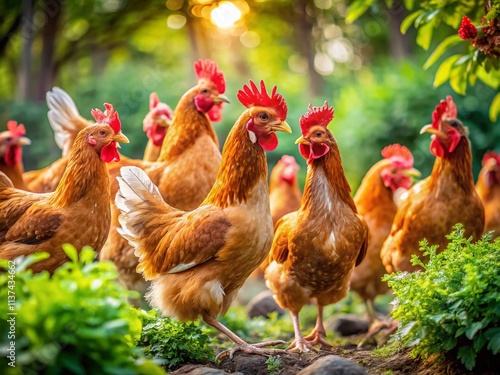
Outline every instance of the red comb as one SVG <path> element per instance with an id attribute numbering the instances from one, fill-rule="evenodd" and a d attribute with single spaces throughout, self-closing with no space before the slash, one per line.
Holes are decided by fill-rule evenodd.
<path id="1" fill-rule="evenodd" d="M 156 92 L 152 92 L 150 95 L 149 102 L 149 108 L 152 109 L 156 107 L 160 102 L 160 100 Z"/>
<path id="2" fill-rule="evenodd" d="M 404 159 L 413 164 L 414 159 L 412 154 L 410 150 L 406 147 L 399 144 L 391 144 L 393 145 L 386 146 L 381 152 L 382 156 L 386 159 L 388 159 L 392 157 L 400 157 Z"/>
<path id="3" fill-rule="evenodd" d="M 307 113 L 301 116 L 300 121 L 300 125 L 302 134 L 306 135 L 307 131 L 313 126 L 317 125 L 325 127 L 330 123 L 334 116 L 334 111 L 333 107 L 328 107 L 328 103 L 326 101 L 322 107 L 313 107 L 309 104 Z"/>
<path id="4" fill-rule="evenodd" d="M 207 59 L 204 61 L 200 59 L 194 63 L 194 67 L 196 75 L 199 80 L 203 78 L 208 79 L 216 85 L 218 90 L 220 94 L 224 93 L 226 88 L 225 79 L 223 73 L 219 71 L 216 63 L 212 61 Z"/>
<path id="5" fill-rule="evenodd" d="M 17 122 L 13 120 L 9 120 L 7 123 L 7 128 L 10 133 L 15 137 L 20 137 L 25 135 L 26 134 L 26 130 L 23 124 L 21 124 L 17 125 Z"/>
<path id="6" fill-rule="evenodd" d="M 118 112 L 115 111 L 112 105 L 108 103 L 104 103 L 104 107 L 107 109 L 103 112 L 97 108 L 92 110 L 91 113 L 97 123 L 108 124 L 113 130 L 117 135 L 121 130 L 121 123 L 119 119 Z"/>
<path id="7" fill-rule="evenodd" d="M 276 93 L 278 87 L 274 86 L 270 97 L 267 92 L 264 81 L 260 80 L 260 92 L 254 82 L 250 80 L 250 87 L 246 85 L 243 86 L 243 90 L 239 90 L 237 94 L 238 100 L 247 108 L 255 106 L 270 107 L 276 111 L 279 118 L 283 121 L 286 119 L 287 111 L 287 105 L 284 99 L 281 95 Z"/>
<path id="8" fill-rule="evenodd" d="M 484 165 L 489 159 L 493 159 L 497 160 L 497 163 L 500 164 L 500 154 L 499 154 L 494 151 L 490 151 L 484 154 L 482 161 L 482 165 Z"/>
<path id="9" fill-rule="evenodd" d="M 448 95 L 445 100 L 441 100 L 439 104 L 436 107 L 432 115 L 432 124 L 433 128 L 438 129 L 440 123 L 443 119 L 450 118 L 457 118 L 457 109 L 452 97 Z"/>

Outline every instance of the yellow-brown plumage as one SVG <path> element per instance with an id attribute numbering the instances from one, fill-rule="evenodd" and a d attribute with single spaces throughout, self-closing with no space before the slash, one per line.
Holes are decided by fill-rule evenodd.
<path id="1" fill-rule="evenodd" d="M 236 342 L 241 350 L 263 353 L 264 349 L 256 348 L 245 343 L 216 320 L 217 315 L 225 313 L 245 280 L 268 254 L 273 234 L 270 212 L 267 179 L 267 165 L 264 151 L 258 141 L 262 137 L 273 135 L 276 130 L 291 131 L 273 108 L 252 106 L 241 115 L 229 134 L 224 147 L 221 166 L 218 172 L 216 181 L 206 198 L 199 207 L 190 212 L 178 210 L 165 203 L 161 197 L 159 190 L 140 169 L 123 168 L 116 204 L 122 213 L 120 217 L 121 233 L 132 244 L 139 259 L 138 270 L 152 281 L 148 298 L 152 306 L 160 309 L 164 314 L 176 317 L 181 320 L 192 320 L 201 317 Z M 246 126 L 251 122 L 260 133 L 251 133 Z"/>
<path id="2" fill-rule="evenodd" d="M 12 259 L 18 256 L 44 251 L 50 253 L 50 258 L 34 264 L 31 268 L 36 272 L 46 269 L 52 272 L 68 259 L 60 246 L 65 243 L 71 243 L 79 250 L 86 245 L 93 247 L 99 253 L 107 236 L 110 224 L 109 189 L 109 178 L 105 162 L 101 160 L 101 149 L 113 141 L 123 142 L 128 140 L 121 133 L 115 134 L 110 126 L 97 124 L 88 127 L 81 131 L 77 137 L 65 172 L 56 190 L 52 193 L 40 194 L 26 192 L 6 187 L 0 191 L 0 259 Z M 89 144 L 90 137 L 95 144 Z"/>
<path id="3" fill-rule="evenodd" d="M 448 119 L 442 121 L 438 127 L 433 130 L 427 126 L 423 131 L 431 131 L 435 134 L 433 142 L 442 142 L 444 151 L 442 157 L 436 157 L 433 169 L 430 176 L 416 184 L 408 190 L 405 197 L 398 208 L 389 236 L 385 242 L 381 251 L 382 260 L 387 272 L 404 271 L 412 272 L 421 268 L 411 264 L 411 255 L 417 254 L 424 259 L 419 249 L 419 242 L 426 238 L 430 245 L 438 245 L 441 252 L 449 242 L 445 236 L 451 232 L 454 225 L 460 223 L 464 225 L 466 238 L 472 236 L 475 240 L 479 239 L 483 232 L 484 226 L 484 208 L 474 188 L 471 151 L 466 129 L 457 119 Z M 452 136 L 456 136 L 457 144 L 451 153 L 448 149 L 452 141 Z"/>
<path id="4" fill-rule="evenodd" d="M 358 215 L 350 193 L 350 188 L 344 174 L 338 148 L 333 136 L 324 126 L 312 126 L 303 138 L 302 143 L 306 142 L 312 148 L 317 144 L 329 146 L 329 151 L 323 156 L 310 161 L 301 207 L 298 211 L 287 214 L 277 222 L 271 252 L 268 259 L 270 263 L 265 273 L 266 284 L 275 294 L 276 300 L 281 307 L 290 310 L 295 330 L 295 340 L 291 347 L 301 352 L 316 344 L 327 347 L 322 320 L 322 306 L 334 303 L 345 297 L 348 291 L 350 275 L 354 267 L 362 261 L 366 252 L 368 229 L 363 219 Z M 318 320 L 315 328 L 309 337 L 303 338 L 298 323 L 298 313 L 311 299 L 315 299 L 318 306 Z"/>

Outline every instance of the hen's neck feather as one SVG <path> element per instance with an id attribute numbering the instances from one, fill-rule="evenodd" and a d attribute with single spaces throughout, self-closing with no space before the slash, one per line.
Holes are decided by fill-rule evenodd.
<path id="1" fill-rule="evenodd" d="M 174 112 L 172 122 L 164 139 L 158 161 L 169 161 L 177 157 L 194 144 L 194 140 L 204 134 L 208 135 L 213 139 L 215 144 L 218 145 L 218 140 L 215 132 L 207 115 L 198 111 L 194 103 L 194 98 L 198 90 L 198 86 L 195 86 L 184 94 L 180 100 Z"/>
<path id="2" fill-rule="evenodd" d="M 52 203 L 57 206 L 66 206 L 79 201 L 87 196 L 94 200 L 96 196 L 105 198 L 110 196 L 110 183 L 109 174 L 106 165 L 101 159 L 99 154 L 88 144 L 85 132 L 80 132 L 76 139 L 70 155 L 66 169 L 56 189 L 51 197 Z"/>
<path id="3" fill-rule="evenodd" d="M 335 200 L 339 199 L 349 206 L 355 212 L 357 212 L 354 202 L 350 194 L 351 189 L 345 176 L 339 151 L 337 145 L 333 145 L 327 154 L 320 158 L 315 160 L 308 166 L 308 170 L 302 202 L 302 210 L 324 206 L 324 199 Z M 328 197 L 323 197 L 326 185 Z"/>
<path id="4" fill-rule="evenodd" d="M 16 188 L 25 190 L 26 188 L 23 178 L 24 168 L 22 163 L 17 163 L 12 167 L 7 166 L 3 161 L 3 159 L 0 159 L 0 171 L 4 173 L 12 182 Z"/>
<path id="5" fill-rule="evenodd" d="M 246 202 L 249 194 L 254 186 L 259 182 L 263 180 L 267 182 L 267 164 L 264 151 L 258 143 L 252 143 L 250 139 L 246 128 L 246 124 L 250 119 L 249 113 L 245 112 L 240 117 L 228 135 L 222 153 L 222 159 L 215 183 L 207 197 L 202 204 L 213 204 L 223 208 L 235 204 Z"/>
<path id="6" fill-rule="evenodd" d="M 394 201 L 393 193 L 390 188 L 386 187 L 380 175 L 382 170 L 390 165 L 390 162 L 386 160 L 381 160 L 371 167 L 363 179 L 354 197 L 354 201 L 359 212 L 362 216 L 365 212 L 369 212 L 378 207 L 387 208 L 387 205 L 395 206 Z"/>
<path id="7" fill-rule="evenodd" d="M 471 192 L 474 188 L 474 182 L 472 170 L 472 158 L 469 140 L 467 137 L 463 136 L 455 150 L 450 153 L 445 150 L 445 154 L 443 158 L 436 157 L 432 172 L 430 177 L 431 181 L 431 186 L 444 184 L 446 185 L 451 180 L 459 187 L 463 189 L 466 193 Z"/>

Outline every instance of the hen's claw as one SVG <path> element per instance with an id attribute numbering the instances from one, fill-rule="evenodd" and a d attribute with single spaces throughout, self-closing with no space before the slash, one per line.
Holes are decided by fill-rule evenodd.
<path id="1" fill-rule="evenodd" d="M 240 351 L 247 354 L 256 354 L 266 356 L 270 356 L 280 354 L 284 354 L 287 352 L 282 349 L 264 349 L 261 347 L 269 346 L 273 346 L 283 344 L 286 342 L 279 340 L 273 341 L 253 344 L 245 344 L 239 345 L 229 350 L 224 351 L 220 353 L 215 357 L 216 361 L 220 361 L 228 356 L 231 360 L 233 357 L 235 352 Z"/>
<path id="2" fill-rule="evenodd" d="M 314 330 L 309 334 L 303 338 L 313 347 L 317 345 L 319 345 L 321 350 L 331 350 L 334 348 L 331 344 L 326 341 L 325 336 L 326 336 L 324 332 L 321 332 Z"/>
<path id="3" fill-rule="evenodd" d="M 299 354 L 308 352 L 311 350 L 315 352 L 319 352 L 310 342 L 304 339 L 299 341 L 295 340 L 291 343 L 287 350 L 293 353 L 299 353 Z"/>

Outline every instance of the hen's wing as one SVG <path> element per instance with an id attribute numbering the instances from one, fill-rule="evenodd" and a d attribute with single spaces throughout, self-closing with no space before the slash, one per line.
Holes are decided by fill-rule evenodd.
<path id="1" fill-rule="evenodd" d="M 120 189 L 117 194 L 115 204 L 121 210 L 119 232 L 130 242 L 139 258 L 138 271 L 143 273 L 147 281 L 163 273 L 174 273 L 186 270 L 217 256 L 217 252 L 225 245 L 227 233 L 230 229 L 231 225 L 221 208 L 209 205 L 200 207 L 192 212 L 186 212 L 175 209 L 164 202 L 157 188 L 151 181 L 145 172 L 136 167 L 125 167 L 121 169 L 122 177 L 118 178 Z"/>
<path id="2" fill-rule="evenodd" d="M 289 235 L 294 229 L 294 223 L 293 219 L 297 216 L 295 211 L 284 216 L 278 220 L 275 226 L 275 233 L 269 257 L 269 262 L 275 261 L 281 264 L 285 263 L 288 258 L 289 254 Z"/>
<path id="3" fill-rule="evenodd" d="M 361 246 L 360 251 L 356 260 L 355 266 L 358 266 L 364 259 L 366 257 L 368 245 L 368 233 L 369 229 L 367 224 L 365 220 L 363 219 L 361 215 L 357 215 L 361 221 L 363 225 L 364 233 L 364 240 Z"/>
<path id="4" fill-rule="evenodd" d="M 23 217 L 34 203 L 39 201 L 45 198 L 45 195 L 31 193 L 20 190 L 9 188 L 0 190 L 0 244 L 2 244 L 6 241 L 11 241 L 16 239 L 19 234 L 23 239 L 27 239 L 28 237 L 22 235 L 21 225 L 18 221 L 25 221 L 30 219 L 30 215 L 26 215 L 26 218 Z M 41 225 L 45 225 L 42 222 Z"/>

